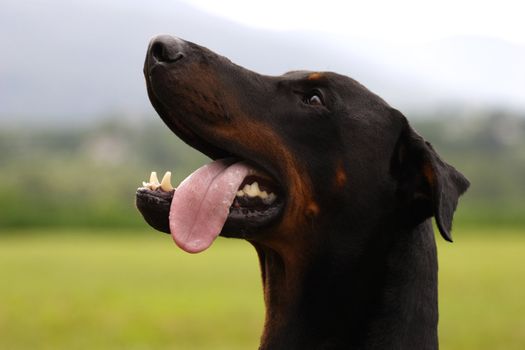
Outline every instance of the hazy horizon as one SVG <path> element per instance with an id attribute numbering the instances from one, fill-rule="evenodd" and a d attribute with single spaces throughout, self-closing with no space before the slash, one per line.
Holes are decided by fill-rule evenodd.
<path id="1" fill-rule="evenodd" d="M 469 111 L 490 109 L 509 110 L 525 116 L 525 45 L 487 36 L 459 35 L 416 43 L 397 43 L 356 35 L 336 34 L 321 30 L 271 30 L 248 26 L 179 1 L 168 3 L 158 0 L 146 3 L 135 1 L 118 1 L 108 4 L 95 0 L 88 2 L 59 0 L 18 2 L 7 0 L 0 15 L 0 42 L 7 52 L 0 59 L 0 124 L 42 123 L 77 124 L 118 114 L 137 119 L 154 113 L 147 99 L 142 74 L 142 63 L 149 38 L 158 33 L 170 33 L 198 43 L 226 56 L 236 63 L 263 74 L 278 75 L 293 69 L 328 70 L 351 76 L 382 97 L 393 106 L 410 114 L 434 114 L 441 110 Z"/>

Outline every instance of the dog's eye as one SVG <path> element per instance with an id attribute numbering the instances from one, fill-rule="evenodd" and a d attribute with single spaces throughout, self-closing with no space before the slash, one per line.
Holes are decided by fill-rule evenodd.
<path id="1" fill-rule="evenodd" d="M 320 95 L 316 93 L 306 96 L 305 97 L 304 102 L 309 105 L 316 106 L 323 106 L 324 104 L 322 99 Z"/>

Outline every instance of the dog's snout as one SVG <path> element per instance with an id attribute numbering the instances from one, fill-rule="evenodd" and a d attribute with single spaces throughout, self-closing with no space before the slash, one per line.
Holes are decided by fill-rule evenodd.
<path id="1" fill-rule="evenodd" d="M 153 38 L 150 43 L 150 48 L 149 52 L 151 56 L 155 61 L 160 62 L 170 63 L 178 61 L 184 57 L 184 42 L 178 38 L 168 35 L 160 35 Z"/>

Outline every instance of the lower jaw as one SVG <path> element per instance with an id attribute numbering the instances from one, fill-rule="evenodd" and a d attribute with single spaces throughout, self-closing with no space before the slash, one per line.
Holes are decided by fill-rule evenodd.
<path id="1" fill-rule="evenodd" d="M 261 211 L 250 211 L 245 208 L 232 208 L 223 228 L 221 232 L 220 236 L 234 238 L 248 238 L 255 233 L 269 227 L 278 222 L 282 215 L 284 207 L 284 203 L 282 201 Z M 243 210 L 248 212 L 243 213 Z"/>
<path id="2" fill-rule="evenodd" d="M 262 210 L 255 210 L 243 207 L 238 208 L 230 207 L 230 213 L 219 236 L 231 238 L 242 238 L 247 239 L 260 231 L 272 226 L 279 221 L 282 216 L 285 204 L 283 200 L 279 199 L 276 203 Z M 165 192 L 160 190 L 152 190 L 142 187 L 137 190 L 136 197 L 136 206 L 150 226 L 159 231 L 169 234 L 169 213 L 171 201 L 173 197 L 173 191 L 169 192 Z"/>

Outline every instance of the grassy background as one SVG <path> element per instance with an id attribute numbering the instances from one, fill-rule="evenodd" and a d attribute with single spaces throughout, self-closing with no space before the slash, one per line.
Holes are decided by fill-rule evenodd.
<path id="1" fill-rule="evenodd" d="M 263 321 L 263 305 L 257 257 L 252 247 L 244 241 L 219 239 L 211 249 L 199 255 L 186 254 L 175 248 L 169 237 L 147 230 L 115 233 L 111 231 L 94 233 L 78 230 L 47 231 L 34 229 L 23 231 L 17 230 L 0 235 L 0 349 L 256 349 Z M 440 336 L 442 349 L 516 350 L 525 348 L 525 235 L 518 229 L 455 229 L 455 244 L 439 243 L 440 267 Z"/>

